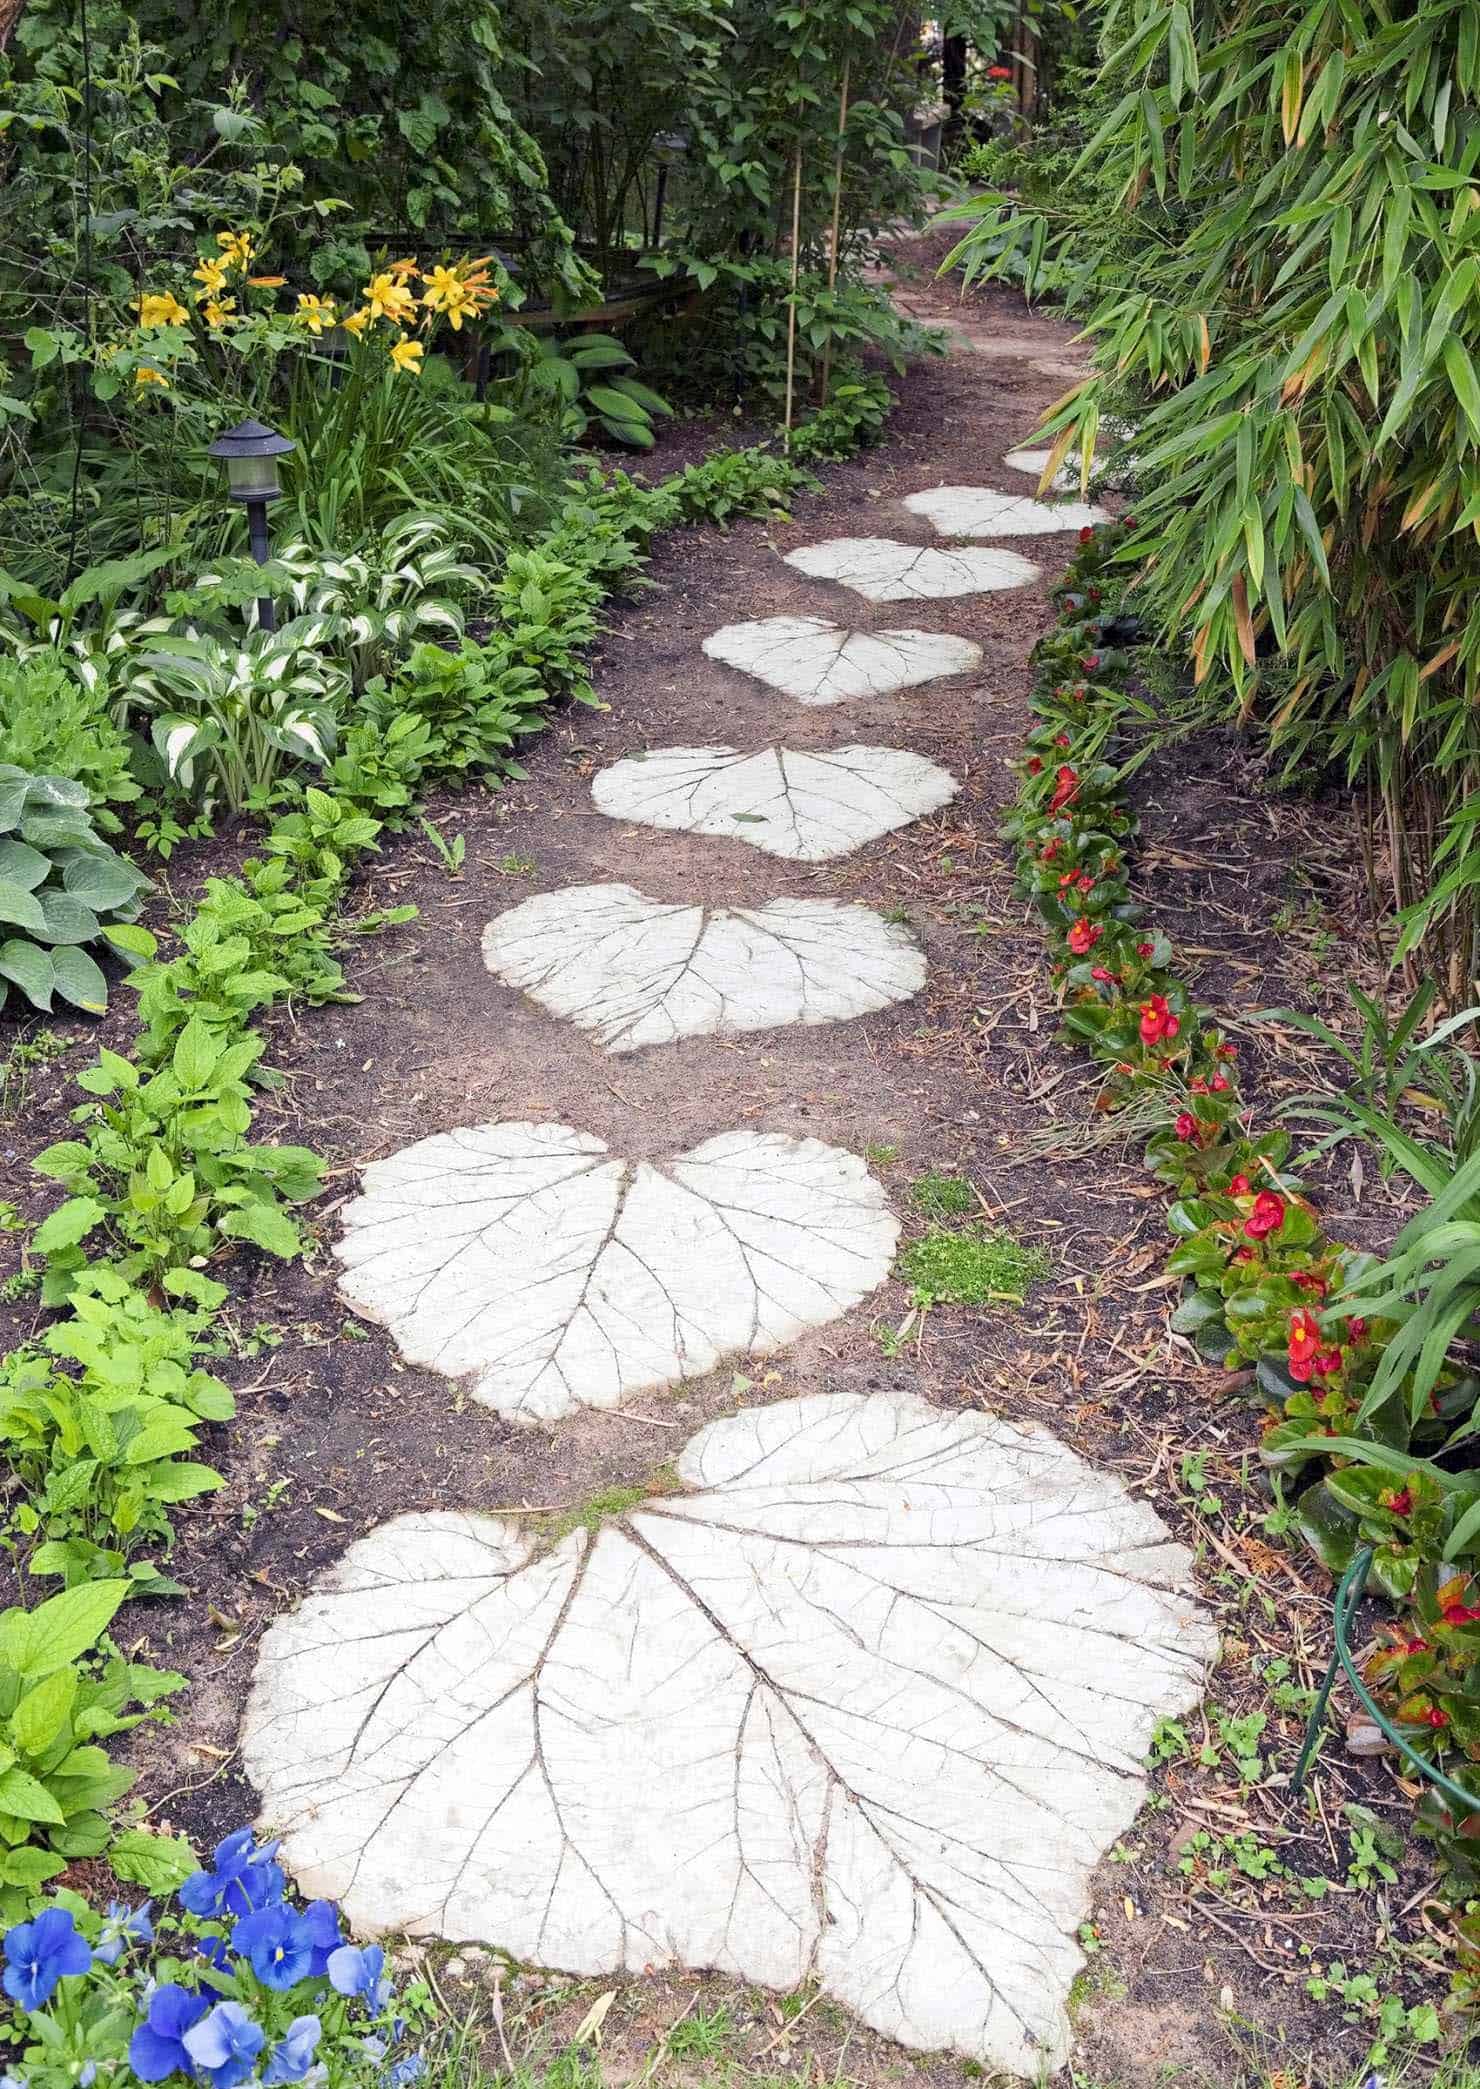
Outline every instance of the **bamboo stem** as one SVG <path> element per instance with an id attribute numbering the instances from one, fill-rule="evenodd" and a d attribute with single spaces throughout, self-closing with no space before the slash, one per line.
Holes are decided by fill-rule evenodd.
<path id="1" fill-rule="evenodd" d="M 798 283 L 799 279 L 801 175 L 802 160 L 801 143 L 799 138 L 795 150 L 792 206 L 790 296 L 788 320 L 786 386 L 784 428 L 788 449 L 793 422 Z"/>
<path id="2" fill-rule="evenodd" d="M 834 189 L 827 284 L 830 294 L 835 288 L 838 266 L 846 125 L 848 112 L 851 57 L 844 60 L 841 82 L 834 171 Z M 826 406 L 829 392 L 832 352 L 830 335 L 824 346 L 817 397 L 818 406 Z"/>

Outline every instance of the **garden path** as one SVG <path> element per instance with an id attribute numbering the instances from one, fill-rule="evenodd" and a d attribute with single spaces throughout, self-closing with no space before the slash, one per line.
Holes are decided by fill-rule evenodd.
<path id="1" fill-rule="evenodd" d="M 981 1109 L 931 1042 L 981 991 L 961 912 L 911 906 L 921 861 L 974 850 L 1004 780 L 990 741 L 1014 723 L 1046 588 L 1087 511 L 1039 505 L 1015 453 L 1066 372 L 1062 329 L 1020 318 L 1011 350 L 979 319 L 953 327 L 953 377 L 996 392 L 985 449 L 980 416 L 919 430 L 835 476 L 818 512 L 702 541 L 609 640 L 597 681 L 606 712 L 567 722 L 521 792 L 470 843 L 463 878 L 431 900 L 409 987 L 392 976 L 331 1040 L 365 1076 L 345 1142 L 361 1173 L 337 1220 L 340 1297 L 387 1333 L 376 1427 L 401 1438 L 359 1538 L 261 1643 L 243 1760 L 304 1890 L 338 1897 L 356 1925 L 493 1944 L 532 1964 L 589 1974 L 707 1966 L 784 1991 L 811 1976 L 879 2033 L 1025 2073 L 1063 2062 L 1091 1870 L 1139 1808 L 1152 1725 L 1196 1702 L 1213 1634 L 1187 1590 L 1188 1559 L 1151 1511 L 1042 1430 L 961 1406 L 948 1384 L 890 1377 L 871 1333 L 917 1170 L 968 1158 Z M 541 1526 L 553 1491 L 575 1514 Z"/>

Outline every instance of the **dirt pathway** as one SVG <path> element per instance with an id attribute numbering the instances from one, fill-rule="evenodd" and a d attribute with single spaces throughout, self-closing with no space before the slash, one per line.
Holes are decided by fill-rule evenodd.
<path id="1" fill-rule="evenodd" d="M 722 1978 L 673 1973 L 623 1989 L 610 2028 L 634 2054 L 656 2022 L 718 2009 L 745 2032 L 746 2053 L 883 2082 L 924 2068 L 957 2079 L 961 2061 L 916 2059 L 839 2009 L 928 2047 L 973 2051 L 961 2020 L 991 2021 L 985 2059 L 1030 2068 L 1069 2051 L 1061 2004 L 1077 1961 L 1086 1872 L 1131 1823 L 1151 1711 L 1191 1709 L 1209 1644 L 1164 1531 L 1068 1454 L 1039 1468 L 1011 1425 L 1079 1422 L 1080 1368 L 1064 1329 L 1080 1322 L 1086 1277 L 1131 1252 L 1122 1212 L 1070 1199 L 1019 1149 L 1043 1119 L 1043 1078 L 994 1040 L 1004 1014 L 1025 1010 L 993 934 L 1006 891 L 991 835 L 1010 795 L 1033 643 L 1071 533 L 954 536 L 903 503 L 952 485 L 1031 498 L 1032 481 L 1004 462 L 1076 369 L 1063 329 L 1008 302 L 951 312 L 952 355 L 912 380 L 885 449 L 831 471 L 795 518 L 669 542 L 648 591 L 617 615 L 595 673 L 603 711 L 560 717 L 534 746 L 525 783 L 429 809 L 467 847 L 462 873 L 398 857 L 373 881 L 375 902 L 415 899 L 418 923 L 357 968 L 364 1002 L 311 1020 L 274 1052 L 289 1077 L 279 1130 L 332 1156 L 342 1194 L 320 1217 L 322 1251 L 305 1270 L 266 1272 L 241 1307 L 246 1365 L 229 1491 L 197 1519 L 215 1636 L 183 1619 L 167 1651 L 201 1681 L 173 1763 L 181 1819 L 208 1832 L 233 1825 L 255 1802 L 232 1753 L 253 1664 L 268 1679 L 246 1745 L 275 1826 L 306 1807 L 296 1859 L 303 1885 L 348 1896 L 351 1914 L 433 1934 L 511 1937 L 534 1963 L 731 1963 L 744 1979 L 790 1985 L 787 1956 L 760 1937 L 785 1900 L 776 1850 L 740 1862 L 757 1895 L 733 1938 L 704 1909 L 654 1903 L 704 1866 L 645 1846 L 639 1896 L 609 1936 L 589 1908 L 650 1838 L 653 1775 L 662 1812 L 694 1797 L 707 1754 L 674 1763 L 659 1746 L 696 1713 L 664 1710 L 674 1672 L 703 1675 L 717 1725 L 737 1677 L 779 1692 L 805 1744 L 772 1733 L 751 1799 L 787 1792 L 823 1925 L 805 2031 L 774 2000 Z M 1021 1596 L 1021 1645 L 989 1650 L 1033 1695 L 1060 1690 L 1048 1717 L 973 1697 L 970 1719 L 1000 1717 L 1059 1751 L 1007 1775 L 1006 1845 L 980 1857 L 1010 1880 L 963 1915 L 943 1890 L 920 1965 L 896 1934 L 879 1941 L 890 1867 L 858 1859 L 829 1904 L 822 1857 L 842 1829 L 811 1818 L 807 1751 L 837 1763 L 847 1746 L 796 1716 L 812 1672 L 778 1682 L 799 1630 L 821 1644 L 842 1617 L 812 1565 L 794 1572 L 777 1517 L 839 1548 L 878 1535 L 902 1552 L 947 1541 L 911 1522 L 929 1489 L 868 1434 L 879 1414 L 925 1432 L 944 1492 L 923 1505 L 927 1523 L 992 1489 L 993 1527 L 1039 1498 L 1050 1525 L 1093 1516 L 1110 1532 L 1077 1588 L 1074 1543 L 1034 1541 L 1028 1524 L 1008 1542 L 1007 1584 L 976 1587 L 969 1545 L 951 1524 L 952 1577 L 929 1601 L 1010 1614 Z M 529 1809 L 520 1859 L 554 1907 L 580 1870 L 567 1928 L 523 1927 L 506 1849 L 487 1893 L 507 1896 L 471 1915 L 448 1884 L 418 1900 L 414 1860 L 373 1854 L 407 1719 L 362 1759 L 365 1708 L 401 1687 L 424 1648 L 380 1676 L 365 1647 L 421 1626 L 439 1664 L 406 1716 L 438 1739 L 476 1737 L 432 1809 L 475 1846 L 536 1764 L 568 1855 L 542 1858 Z M 980 1205 L 951 1221 L 1004 1223 L 1048 1268 L 1023 1369 L 1009 1314 L 937 1308 L 927 1337 L 906 1285 L 889 1274 L 896 1220 L 905 1242 L 929 1227 L 927 1176 L 965 1177 Z M 630 1720 L 588 1754 L 581 1778 L 612 1774 L 614 1760 L 642 1827 L 596 1859 L 558 1792 L 560 1747 L 540 1698 L 565 1638 L 586 1634 L 559 1673 L 652 1700 L 651 1733 L 634 1743 Z M 513 1630 L 503 1612 L 443 1615 L 436 1589 L 478 1583 L 478 1603 L 510 1603 L 543 1646 L 534 1676 L 533 1751 L 500 1736 L 470 1677 Z M 945 1698 L 978 1691 L 976 1661 L 915 1622 L 902 1732 L 983 1748 Z M 901 598 L 875 601 L 791 556 L 858 539 L 904 547 L 870 559 Z M 1171 1998 L 1124 2039 L 1158 2065 L 1169 2041 L 1190 2061 L 1204 2047 L 1196 1977 L 1185 2011 Z M 909 1834 L 943 1850 L 958 1823 L 934 1818 L 924 1795 L 939 1778 L 928 1762 L 892 1766 Z M 827 1643 L 831 1706 L 862 1704 L 878 1682 L 851 1623 Z M 398 1518 L 389 1555 L 358 1546 L 339 1592 L 262 1635 L 358 1539 Z M 694 1492 L 776 1470 L 793 1492 L 761 1505 L 692 1507 Z M 834 649 L 829 684 L 804 701 L 776 686 L 790 647 Z M 687 1521 L 738 1531 L 739 1563 L 665 1554 Z M 961 671 L 840 696 L 854 670 L 937 665 L 936 637 Z M 686 1593 L 656 1640 L 672 1660 L 638 1659 L 656 1570 Z M 530 2023 L 590 2000 L 591 1988 L 530 1974 Z M 733 627 L 782 618 L 802 627 L 762 635 L 768 681 L 736 664 L 751 641 Z M 558 1582 L 559 1538 L 577 1524 L 603 1534 Z M 495 1799 L 476 1787 L 507 1742 L 513 1767 Z M 784 1409 L 784 1446 L 753 1435 L 750 1416 Z M 564 1713 L 587 1741 L 604 1729 L 600 1702 Z M 1045 1621 L 1104 1639 L 1042 1650 Z M 435 1871 L 437 1827 L 415 1815 L 412 1844 Z M 323 1730 L 327 1784 L 304 1766 L 304 1741 Z M 439 1511 L 518 1520 L 452 1533 Z M 311 1705 L 280 1679 L 296 1668 L 327 1693 Z M 1004 1792 L 987 1778 L 971 1811 L 996 1819 Z M 844 632 L 913 635 L 837 653 Z M 934 568 L 964 591 L 917 592 Z"/>

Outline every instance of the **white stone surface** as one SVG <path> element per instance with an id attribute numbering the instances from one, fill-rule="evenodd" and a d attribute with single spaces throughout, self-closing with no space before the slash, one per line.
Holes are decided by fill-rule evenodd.
<path id="1" fill-rule="evenodd" d="M 720 1134 L 662 1167 L 620 1160 L 593 1136 L 560 1124 L 498 1123 L 435 1135 L 369 1165 L 342 1221 L 340 1293 L 355 1309 L 388 1329 L 407 1360 L 468 1382 L 473 1397 L 515 1423 L 546 1423 L 586 1408 L 613 1409 L 638 1392 L 705 1375 L 727 1356 L 767 1354 L 843 1314 L 888 1277 L 898 1230 L 881 1188 L 857 1157 L 817 1141 L 747 1130 Z"/>
<path id="2" fill-rule="evenodd" d="M 552 1012 L 596 1033 L 609 1052 L 620 1053 L 685 1037 L 847 1020 L 911 998 L 925 982 L 925 959 L 910 934 L 864 906 L 840 901 L 782 898 L 754 908 L 711 908 L 657 901 L 624 884 L 595 884 L 538 895 L 498 916 L 485 930 L 482 953 L 490 970 Z"/>
<path id="3" fill-rule="evenodd" d="M 578 1528 L 543 1557 L 516 1523 L 473 1514 L 408 1513 L 356 1543 L 300 1608 L 267 1631 L 245 1720 L 243 1762 L 303 1893 L 338 1899 L 357 1932 L 398 1930 L 490 1944 L 518 1959 L 588 1977 L 662 1967 L 711 1968 L 786 1992 L 810 1976 L 883 2034 L 1045 2079 L 1069 2056 L 1068 1997 L 1093 1865 L 1130 1825 L 1146 1792 L 1142 1763 L 1156 1721 L 1196 1704 L 1215 1635 L 1183 1585 L 1191 1562 L 1151 1511 L 1044 1433 L 976 1412 L 945 1414 L 908 1395 L 832 1393 L 755 1409 L 704 1427 L 677 1462 L 687 1494 L 653 1499 L 592 1535 Z"/>
<path id="4" fill-rule="evenodd" d="M 978 666 L 983 655 L 980 646 L 951 634 L 907 629 L 858 632 L 821 619 L 780 616 L 725 626 L 703 642 L 706 655 L 743 671 L 807 705 L 830 705 L 968 672 Z"/>
<path id="5" fill-rule="evenodd" d="M 1039 577 L 1040 569 L 1014 552 L 977 549 L 953 550 L 917 546 L 880 538 L 849 538 L 803 547 L 787 555 L 786 563 L 812 577 L 834 580 L 870 600 L 880 602 L 954 597 L 1027 585 Z"/>
<path id="6" fill-rule="evenodd" d="M 1036 481 L 1040 480 L 1052 453 L 1048 448 L 1022 448 L 1006 452 L 1002 461 L 1010 468 L 1031 477 Z M 1077 451 L 1073 461 L 1062 463 L 1052 482 L 1052 489 L 1056 494 L 1076 495 L 1081 487 Z"/>
<path id="7" fill-rule="evenodd" d="M 957 536 L 1025 536 L 1061 534 L 1110 520 L 1108 510 L 1076 500 L 1042 502 L 1027 496 L 999 492 L 985 487 L 946 486 L 909 495 L 902 505 L 927 519 L 943 534 Z"/>
<path id="8" fill-rule="evenodd" d="M 820 753 L 771 747 L 750 755 L 728 747 L 663 748 L 624 758 L 598 774 L 591 787 L 594 803 L 606 815 L 659 828 L 732 838 L 789 860 L 820 861 L 839 857 L 944 805 L 957 793 L 957 782 L 945 769 L 907 750 L 856 744 Z"/>

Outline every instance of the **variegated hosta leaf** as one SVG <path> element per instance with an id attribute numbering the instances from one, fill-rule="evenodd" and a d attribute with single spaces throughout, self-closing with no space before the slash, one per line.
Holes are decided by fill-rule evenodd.
<path id="1" fill-rule="evenodd" d="M 1146 1793 L 1144 1758 L 1157 1721 L 1196 1704 L 1216 1635 L 1185 1586 L 1192 1561 L 1147 1506 L 1042 1431 L 977 1411 L 944 1413 L 907 1394 L 828 1393 L 747 1410 L 701 1429 L 675 1462 L 680 1487 L 541 1553 L 531 1532 L 499 1516 L 438 1512 L 403 1515 L 354 1544 L 304 1604 L 265 1635 L 244 1731 L 244 1763 L 303 1892 L 338 1899 L 355 1929 L 482 1940 L 520 1960 L 592 1977 L 679 1964 L 789 1991 L 811 1978 L 883 2034 L 1045 2080 L 1065 2059 L 1092 1870 L 1132 1821 Z"/>

